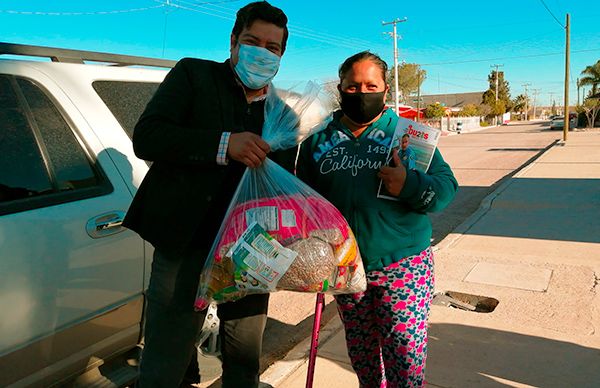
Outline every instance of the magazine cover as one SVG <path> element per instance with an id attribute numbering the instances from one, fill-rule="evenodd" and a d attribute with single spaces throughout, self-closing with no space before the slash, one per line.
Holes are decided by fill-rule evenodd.
<path id="1" fill-rule="evenodd" d="M 417 170 L 425 173 L 428 169 L 441 134 L 440 130 L 425 125 L 399 116 L 398 122 L 389 149 L 386 161 L 386 165 L 391 165 L 394 151 L 396 148 L 401 161 L 407 169 Z M 377 197 L 394 200 L 399 200 L 387 192 L 384 185 L 380 182 Z"/>

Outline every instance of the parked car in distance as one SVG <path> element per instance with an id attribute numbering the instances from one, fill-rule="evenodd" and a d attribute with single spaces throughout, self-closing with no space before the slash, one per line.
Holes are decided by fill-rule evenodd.
<path id="1" fill-rule="evenodd" d="M 144 307 L 153 251 L 154 247 L 120 224 L 140 183 L 148 170 L 148 164 L 134 155 L 131 139 L 135 122 L 175 61 L 56 48 L 0 43 L 0 387 L 122 387 L 137 379 L 137 364 L 143 337 Z M 215 322 L 209 327 L 214 333 Z"/>
<path id="2" fill-rule="evenodd" d="M 564 125 L 564 116 L 555 116 L 551 119 L 550 128 L 551 130 L 562 129 L 563 129 Z"/>
<path id="3" fill-rule="evenodd" d="M 553 116 L 555 117 L 551 119 L 550 128 L 552 130 L 563 130 L 564 126 L 564 122 L 565 120 L 564 116 Z M 570 119 L 569 126 L 570 129 L 576 128 L 577 122 L 577 115 L 573 113 L 572 113 L 570 114 L 569 115 Z"/>

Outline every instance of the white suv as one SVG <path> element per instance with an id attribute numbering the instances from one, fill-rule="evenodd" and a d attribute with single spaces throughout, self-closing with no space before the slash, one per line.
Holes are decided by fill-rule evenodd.
<path id="1" fill-rule="evenodd" d="M 152 247 L 133 232 L 122 227 L 121 223 L 136 190 L 148 169 L 147 163 L 134 156 L 131 141 L 133 128 L 146 104 L 174 62 L 146 58 L 0 43 L 0 194 L 0 386 L 48 386 L 61 385 L 79 375 L 79 385 L 91 386 L 103 380 L 119 386 L 131 382 L 136 374 L 137 349 L 142 337 L 144 294 L 148 282 Z M 117 356 L 129 362 L 130 368 L 117 368 L 108 363 Z"/>

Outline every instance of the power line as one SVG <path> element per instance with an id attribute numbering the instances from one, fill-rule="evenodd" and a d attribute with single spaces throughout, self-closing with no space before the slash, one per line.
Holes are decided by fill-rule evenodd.
<path id="1" fill-rule="evenodd" d="M 343 37 L 313 30 L 307 28 L 292 24 L 288 24 L 288 28 L 289 28 L 297 33 L 310 33 L 319 35 L 325 38 L 336 40 L 341 40 L 348 41 L 357 45 L 362 45 L 366 46 L 368 45 L 372 45 L 373 43 L 369 41 L 357 38 L 347 37 Z"/>
<path id="2" fill-rule="evenodd" d="M 177 3 L 173 2 L 167 2 L 163 3 L 162 1 L 158 1 L 162 4 L 181 9 L 204 14 L 228 20 L 235 20 L 235 18 L 231 15 L 222 15 L 206 12 L 196 8 L 192 8 L 180 5 L 179 3 L 187 3 L 183 1 L 178 1 Z M 223 11 L 214 10 L 214 12 L 221 12 Z M 193 3 L 192 6 L 194 6 Z"/>
<path id="3" fill-rule="evenodd" d="M 210 2 L 201 3 L 179 0 L 177 1 L 171 1 L 167 4 L 162 1 L 158 1 L 162 4 L 190 11 L 204 14 L 228 20 L 235 20 L 235 10 L 221 6 L 217 6 L 214 4 L 223 3 L 223 1 L 214 3 Z M 325 35 L 319 32 L 307 32 L 305 28 L 289 25 L 287 29 L 296 36 L 335 46 L 355 49 L 357 45 L 371 45 L 371 43 L 367 41 L 360 42 L 356 40 L 333 35 L 329 34 Z M 221 10 L 204 6 L 205 5 L 210 5 L 224 10 Z"/>
<path id="4" fill-rule="evenodd" d="M 441 65 L 456 64 L 469 63 L 484 62 L 500 60 L 514 59 L 525 58 L 538 57 L 560 55 L 564 55 L 564 52 L 553 52 L 555 53 L 533 54 L 529 55 L 513 56 L 502 57 L 483 59 L 479 59 L 459 61 L 451 61 L 445 62 L 431 63 L 421 64 L 421 66 L 432 66 Z M 571 53 L 576 53 L 589 52 L 600 51 L 600 48 L 596 49 L 576 50 L 571 50 Z"/>
<path id="5" fill-rule="evenodd" d="M 546 4 L 544 1 L 545 0 L 540 0 L 540 1 L 542 4 L 550 14 L 563 29 L 566 28 L 554 14 Z"/>
<path id="6" fill-rule="evenodd" d="M 301 33 L 317 34 L 324 38 L 349 41 L 354 44 L 365 45 L 373 45 L 373 42 L 366 40 L 358 38 L 352 37 L 345 37 L 338 35 L 334 35 L 320 31 L 317 31 L 309 28 L 293 24 L 288 22 L 288 29 L 291 29 Z M 235 13 L 236 10 L 226 7 L 217 4 L 239 1 L 240 0 L 224 0 L 226 1 L 208 2 L 192 2 L 187 4 L 194 5 L 202 5 L 206 4 L 213 8 L 220 8 L 225 10 L 231 13 Z"/>
<path id="7" fill-rule="evenodd" d="M 356 48 L 357 45 L 373 45 L 369 41 L 343 37 L 324 33 L 312 30 L 299 26 L 289 24 L 288 28 L 290 32 L 297 36 L 332 45 L 349 48 Z M 226 7 L 215 5 L 216 3 L 194 3 L 182 0 L 176 1 L 195 8 L 202 8 L 202 9 L 226 15 L 230 20 L 235 20 L 234 16 L 236 11 Z M 222 17 L 224 16 L 210 14 L 199 10 L 186 8 L 190 10 L 207 14 L 213 16 Z M 200 5 L 198 4 L 207 4 L 211 6 L 211 8 Z M 226 11 L 224 11 L 213 8 L 220 8 Z"/>
<path id="8" fill-rule="evenodd" d="M 192 2 L 196 5 L 214 5 L 218 4 L 227 3 L 239 2 L 241 0 L 221 0 L 219 1 L 207 1 Z"/>
<path id="9" fill-rule="evenodd" d="M 122 10 L 100 11 L 82 12 L 52 12 L 30 11 L 0 10 L 0 13 L 16 14 L 21 15 L 51 16 L 73 16 L 96 15 L 104 15 L 126 13 L 136 12 L 140 12 L 164 7 L 166 5 L 164 4 L 156 6 L 139 8 L 128 9 Z"/>
<path id="10" fill-rule="evenodd" d="M 438 78 L 438 82 L 444 84 L 461 88 L 467 90 L 474 90 L 472 89 L 474 88 L 463 85 L 453 83 L 445 81 L 439 80 Z"/>

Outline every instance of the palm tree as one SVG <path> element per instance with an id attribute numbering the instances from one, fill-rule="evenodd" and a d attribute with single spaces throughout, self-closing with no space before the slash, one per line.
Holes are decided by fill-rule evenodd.
<path id="1" fill-rule="evenodd" d="M 599 92 L 600 80 L 600 59 L 594 65 L 588 66 L 581 72 L 582 78 L 581 76 L 579 85 L 591 85 L 592 87 L 591 95 L 595 95 Z"/>

